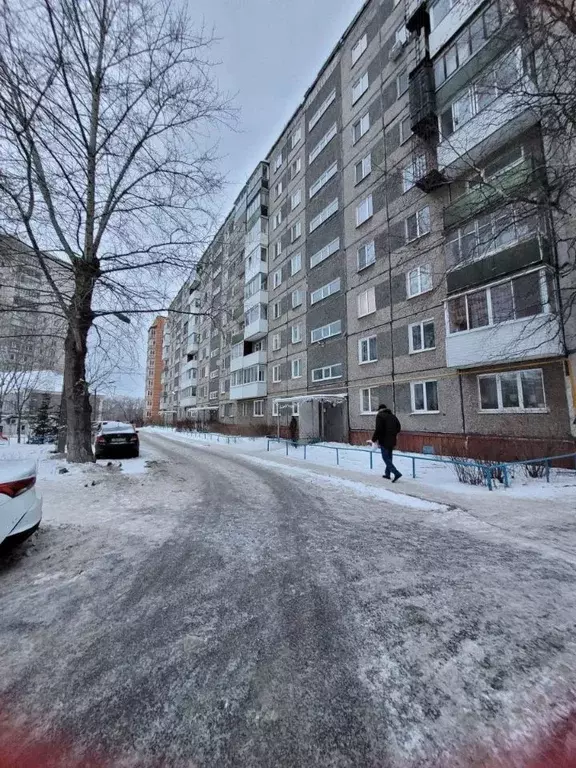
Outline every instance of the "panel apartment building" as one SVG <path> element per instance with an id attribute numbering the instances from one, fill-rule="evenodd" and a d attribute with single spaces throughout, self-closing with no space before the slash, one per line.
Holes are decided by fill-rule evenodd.
<path id="1" fill-rule="evenodd" d="M 162 396 L 163 357 L 164 335 L 166 320 L 165 316 L 157 316 L 148 330 L 146 374 L 145 387 L 145 418 L 148 423 L 157 423 L 160 419 L 160 408 Z"/>
<path id="2" fill-rule="evenodd" d="M 531 55 L 504 0 L 369 0 L 353 21 L 272 149 L 254 173 L 198 266 L 198 394 L 191 413 L 240 431 L 287 420 L 299 412 L 300 422 L 314 422 L 323 439 L 363 441 L 370 436 L 378 403 L 384 402 L 396 411 L 403 425 L 403 447 L 418 450 L 430 445 L 440 452 L 468 440 L 471 451 L 486 451 L 491 444 L 508 445 L 512 454 L 524 438 L 538 452 L 572 448 L 575 434 L 574 325 L 561 313 L 568 287 L 558 273 L 557 222 L 541 202 L 546 194 L 547 155 L 537 112 L 514 90 L 528 79 Z"/>

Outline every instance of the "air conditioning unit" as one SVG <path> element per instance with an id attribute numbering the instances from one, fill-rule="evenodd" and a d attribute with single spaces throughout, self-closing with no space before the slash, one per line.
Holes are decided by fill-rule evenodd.
<path id="1" fill-rule="evenodd" d="M 389 59 L 392 61 L 396 60 L 400 55 L 402 51 L 404 46 L 402 42 L 396 41 L 392 47 L 389 54 Z"/>

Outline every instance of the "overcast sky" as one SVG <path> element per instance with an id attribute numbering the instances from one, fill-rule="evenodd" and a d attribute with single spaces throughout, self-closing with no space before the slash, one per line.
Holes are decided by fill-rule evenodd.
<path id="1" fill-rule="evenodd" d="M 212 29 L 219 40 L 213 47 L 213 58 L 219 62 L 216 71 L 220 90 L 232 95 L 240 114 L 236 131 L 225 131 L 220 139 L 221 169 L 229 181 L 220 201 L 221 220 L 225 217 L 239 192 L 258 162 L 263 159 L 302 99 L 326 58 L 365 0 L 236 0 L 185 0 L 191 19 Z M 121 376 L 115 391 L 142 397 L 145 353 L 143 344 L 141 359 L 142 371 L 134 376 Z"/>

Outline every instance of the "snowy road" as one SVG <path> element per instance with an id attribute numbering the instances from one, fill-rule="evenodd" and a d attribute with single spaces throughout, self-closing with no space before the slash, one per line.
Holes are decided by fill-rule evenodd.
<path id="1" fill-rule="evenodd" d="M 5 721 L 69 739 L 79 749 L 97 749 L 120 764 L 211 767 L 424 766 L 446 751 L 460 757 L 471 747 L 530 733 L 560 715 L 575 681 L 576 564 L 568 550 L 479 526 L 461 524 L 465 513 L 438 507 L 407 508 L 351 489 L 235 456 L 214 446 L 190 446 L 147 435 L 143 442 L 163 460 L 147 475 L 119 478 L 113 504 L 96 489 L 87 489 L 80 516 L 59 516 L 46 493 L 47 520 L 36 542 L 22 553 L 0 560 L 0 697 Z M 575 545 L 572 528 L 565 535 Z"/>

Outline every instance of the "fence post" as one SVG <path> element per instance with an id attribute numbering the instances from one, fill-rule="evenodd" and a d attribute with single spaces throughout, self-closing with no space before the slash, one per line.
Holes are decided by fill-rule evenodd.
<path id="1" fill-rule="evenodd" d="M 337 465 L 339 465 L 339 450 L 340 449 L 336 448 L 336 457 Z"/>
<path id="2" fill-rule="evenodd" d="M 486 467 L 482 468 L 486 479 L 488 488 L 491 492 L 493 490 L 492 485 L 491 469 Z"/>
<path id="3" fill-rule="evenodd" d="M 286 452 L 286 456 L 288 456 L 288 443 L 286 440 L 285 444 Z"/>
<path id="4" fill-rule="evenodd" d="M 414 480 L 416 477 L 416 458 L 414 457 L 412 457 L 412 476 Z"/>
<path id="5" fill-rule="evenodd" d="M 370 459 L 370 468 L 372 471 L 373 467 L 373 452 L 371 449 L 369 453 Z"/>
<path id="6" fill-rule="evenodd" d="M 306 460 L 307 456 L 307 446 L 305 442 L 304 444 L 304 460 Z"/>
<path id="7" fill-rule="evenodd" d="M 510 488 L 510 483 L 509 479 L 508 468 L 506 464 L 502 465 L 504 480 L 504 484 L 506 488 Z"/>
<path id="8" fill-rule="evenodd" d="M 550 460 L 547 459 L 546 462 L 546 479 L 547 483 L 550 483 Z"/>
<path id="9" fill-rule="evenodd" d="M 269 453 L 270 449 L 270 441 L 268 438 L 267 443 L 267 450 Z"/>

